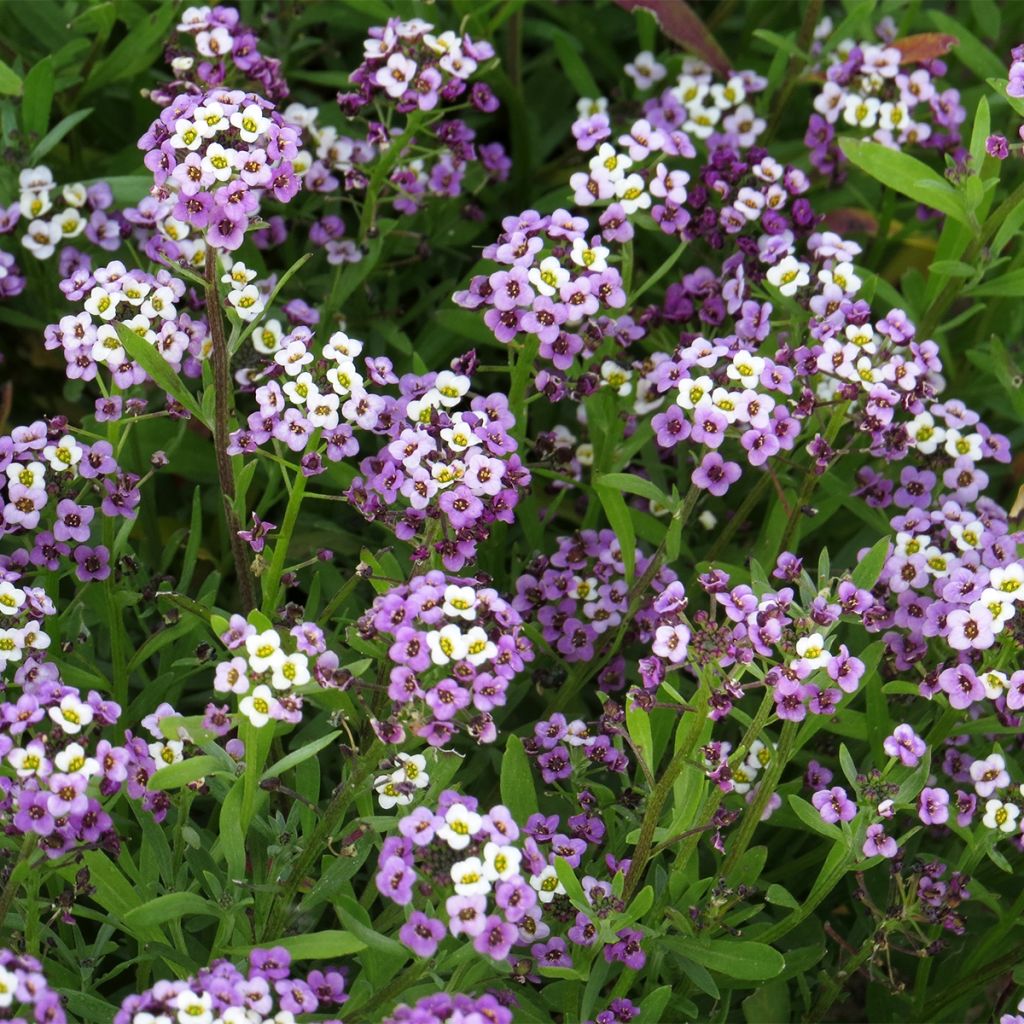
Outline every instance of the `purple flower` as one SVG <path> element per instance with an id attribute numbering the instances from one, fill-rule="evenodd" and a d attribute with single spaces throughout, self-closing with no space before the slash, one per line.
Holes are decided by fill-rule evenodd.
<path id="1" fill-rule="evenodd" d="M 73 555 L 76 565 L 76 577 L 83 582 L 104 580 L 110 576 L 109 553 L 104 546 L 91 547 L 83 545 L 76 548 Z"/>
<path id="2" fill-rule="evenodd" d="M 511 951 L 513 944 L 519 939 L 519 932 L 516 926 L 506 922 L 496 915 L 491 914 L 487 918 L 484 927 L 475 938 L 473 945 L 477 952 L 498 961 L 505 960 Z"/>
<path id="3" fill-rule="evenodd" d="M 856 804 L 849 799 L 844 788 L 838 786 L 816 792 L 812 798 L 812 803 L 824 821 L 831 824 L 842 821 L 849 822 L 858 814 Z"/>
<path id="4" fill-rule="evenodd" d="M 903 765 L 910 767 L 916 767 L 925 753 L 927 748 L 925 741 L 918 736 L 910 725 L 904 723 L 896 727 L 891 735 L 885 738 L 883 742 L 883 749 L 890 757 L 898 757 Z"/>
<path id="5" fill-rule="evenodd" d="M 866 838 L 862 850 L 865 856 L 870 857 L 879 855 L 888 858 L 895 857 L 898 851 L 897 844 L 893 838 L 886 835 L 881 824 L 873 824 L 866 829 Z"/>
<path id="6" fill-rule="evenodd" d="M 935 787 L 925 787 L 920 793 L 918 803 L 918 811 L 920 820 L 927 825 L 942 825 L 948 821 L 950 796 L 946 789 Z"/>
<path id="7" fill-rule="evenodd" d="M 724 495 L 729 488 L 741 476 L 741 469 L 737 463 L 723 460 L 717 452 L 708 452 L 704 457 L 700 465 L 693 472 L 691 478 L 694 485 L 709 492 L 717 497 Z M 698 440 L 696 426 L 693 435 L 694 440 Z M 724 417 L 720 417 L 724 429 Z"/>
<path id="8" fill-rule="evenodd" d="M 439 944 L 446 934 L 446 928 L 440 920 L 434 919 L 419 911 L 414 911 L 407 922 L 403 925 L 399 932 L 399 939 L 419 957 L 431 957 L 437 949 Z"/>

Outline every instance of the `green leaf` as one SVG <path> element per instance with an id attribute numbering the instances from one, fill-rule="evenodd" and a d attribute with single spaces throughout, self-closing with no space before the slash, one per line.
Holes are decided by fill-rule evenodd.
<path id="1" fill-rule="evenodd" d="M 355 954 L 367 948 L 363 941 L 347 931 L 335 930 L 327 930 L 308 934 L 284 937 L 273 941 L 263 943 L 256 948 L 268 949 L 280 946 L 285 948 L 295 960 L 323 960 Z M 248 952 L 248 949 L 242 948 L 233 952 Z"/>
<path id="2" fill-rule="evenodd" d="M 23 84 L 21 79 L 6 62 L 0 61 L 0 95 L 21 96 L 23 89 Z"/>
<path id="3" fill-rule="evenodd" d="M 765 898 L 768 903 L 793 909 L 798 909 L 800 904 L 787 889 L 777 883 L 773 883 L 766 889 Z"/>
<path id="4" fill-rule="evenodd" d="M 628 734 L 636 747 L 648 768 L 653 769 L 653 754 L 654 748 L 650 718 L 647 712 L 629 703 L 626 709 L 626 722 Z"/>
<path id="5" fill-rule="evenodd" d="M 188 410 L 200 422 L 205 422 L 200 408 L 175 371 L 154 346 L 119 322 L 116 326 L 117 333 L 122 345 L 129 356 L 139 364 L 156 384 Z"/>
<path id="6" fill-rule="evenodd" d="M 310 742 L 280 759 L 264 771 L 261 780 L 280 776 L 286 771 L 306 760 L 316 755 L 319 751 L 328 746 L 341 734 L 341 730 L 335 730 L 324 736 Z"/>
<path id="7" fill-rule="evenodd" d="M 751 941 L 701 940 L 685 937 L 668 937 L 660 940 L 661 945 L 706 968 L 737 980 L 762 981 L 776 977 L 785 968 L 785 961 L 781 953 L 766 944 Z"/>
<path id="8" fill-rule="evenodd" d="M 982 79 L 992 76 L 998 76 L 1006 72 L 1005 65 L 988 46 L 983 43 L 965 27 L 964 18 L 953 18 L 941 11 L 931 10 L 928 16 L 935 27 L 942 31 L 957 37 L 958 41 L 952 52 L 973 74 Z"/>
<path id="9" fill-rule="evenodd" d="M 977 268 L 957 260 L 940 260 L 932 262 L 929 266 L 929 273 L 936 274 L 946 277 L 969 278 L 974 277 L 977 273 Z"/>
<path id="10" fill-rule="evenodd" d="M 972 226 L 961 196 L 945 179 L 920 160 L 872 141 L 841 138 L 839 146 L 850 162 L 888 187 L 918 202 L 943 213 L 968 226 Z"/>
<path id="11" fill-rule="evenodd" d="M 203 755 L 188 758 L 180 762 L 160 768 L 152 775 L 147 784 L 149 791 L 165 791 L 180 788 L 205 776 L 215 774 L 224 774 L 224 763 L 219 759 L 209 755 Z"/>
<path id="12" fill-rule="evenodd" d="M 994 279 L 980 284 L 967 290 L 966 294 L 975 297 L 1019 297 L 1024 295 L 1024 269 L 1019 269 L 999 276 Z"/>
<path id="13" fill-rule="evenodd" d="M 29 163 L 34 164 L 38 162 L 60 143 L 65 136 L 80 123 L 93 113 L 94 108 L 86 107 L 75 111 L 64 118 L 42 138 L 33 150 L 29 158 Z"/>
<path id="14" fill-rule="evenodd" d="M 671 507 L 672 503 L 670 498 L 650 480 L 628 473 L 608 473 L 599 475 L 596 483 L 646 498 L 665 508 Z"/>
<path id="15" fill-rule="evenodd" d="M 123 918 L 126 925 L 131 928 L 146 928 L 158 926 L 172 920 L 195 916 L 220 917 L 222 913 L 221 908 L 211 901 L 191 892 L 176 892 L 157 897 L 127 912 Z"/>
<path id="16" fill-rule="evenodd" d="M 813 831 L 837 842 L 841 841 L 842 833 L 836 825 L 825 822 L 821 817 L 819 813 L 811 804 L 794 794 L 790 794 L 787 799 L 790 806 L 798 818 Z"/>
<path id="17" fill-rule="evenodd" d="M 603 482 L 603 478 L 599 478 L 594 489 L 604 509 L 608 522 L 615 534 L 620 546 L 627 582 L 632 583 L 634 577 L 636 545 L 634 524 L 628 507 L 620 491 Z"/>
<path id="18" fill-rule="evenodd" d="M 176 14 L 176 4 L 166 0 L 137 22 L 125 36 L 90 73 L 82 90 L 84 96 L 107 88 L 113 82 L 134 78 L 152 68 L 163 48 L 165 39 Z"/>
<path id="19" fill-rule="evenodd" d="M 840 765 L 847 780 L 851 786 L 855 786 L 856 782 L 857 772 L 855 764 L 846 745 L 840 743 L 839 752 L 839 757 Z"/>
<path id="20" fill-rule="evenodd" d="M 507 740 L 504 754 L 502 758 L 500 777 L 500 789 L 502 801 L 517 821 L 525 821 L 527 817 L 539 810 L 532 770 L 522 742 L 518 736 L 510 734 Z"/>
<path id="21" fill-rule="evenodd" d="M 584 891 L 571 866 L 564 858 L 556 855 L 554 864 L 558 878 L 565 889 L 568 897 L 575 907 L 584 912 L 593 912 L 586 898 Z"/>
<path id="22" fill-rule="evenodd" d="M 54 93 L 54 66 L 52 56 L 48 55 L 33 66 L 25 77 L 21 111 L 22 126 L 25 132 L 31 135 L 43 136 L 47 129 Z"/>
<path id="23" fill-rule="evenodd" d="M 873 546 L 865 557 L 858 562 L 851 574 L 851 579 L 856 586 L 865 589 L 870 589 L 877 582 L 887 559 L 890 546 L 890 541 L 888 537 L 884 537 Z"/>
<path id="24" fill-rule="evenodd" d="M 577 38 L 559 30 L 553 37 L 554 49 L 566 78 L 581 98 L 596 99 L 604 94 L 595 81 L 587 65 L 583 51 L 583 47 Z"/>

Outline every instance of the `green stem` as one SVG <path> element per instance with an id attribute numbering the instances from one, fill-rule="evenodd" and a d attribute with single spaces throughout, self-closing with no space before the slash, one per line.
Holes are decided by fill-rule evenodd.
<path id="1" fill-rule="evenodd" d="M 649 797 L 640 828 L 640 833 L 632 855 L 630 869 L 626 877 L 622 897 L 627 903 L 640 882 L 652 856 L 655 832 L 665 804 L 676 780 L 683 768 L 694 759 L 694 751 L 705 725 L 709 695 L 709 685 L 702 676 L 698 682 L 698 689 L 694 695 L 691 721 L 681 744 Z"/>
<path id="2" fill-rule="evenodd" d="M 228 452 L 231 413 L 233 408 L 234 391 L 230 376 L 230 355 L 226 338 L 217 277 L 219 253 L 216 248 L 208 248 L 205 260 L 205 287 L 206 305 L 212 345 L 211 354 L 215 393 L 214 426 L 215 457 L 230 547 L 235 568 L 242 611 L 247 612 L 255 607 L 252 577 L 245 543 L 239 535 L 240 525 L 235 506 L 236 489 L 233 464 Z"/>
<path id="3" fill-rule="evenodd" d="M 16 859 L 11 866 L 11 870 L 4 888 L 0 895 L 0 928 L 2 928 L 15 896 L 20 886 L 23 873 L 17 869 L 25 862 L 35 848 L 38 838 L 35 833 L 29 833 L 24 836 Z"/>
<path id="4" fill-rule="evenodd" d="M 753 800 L 747 807 L 738 829 L 731 839 L 729 850 L 720 872 L 723 877 L 727 877 L 747 848 L 760 822 L 764 811 L 778 783 L 782 773 L 793 751 L 798 723 L 791 721 L 786 721 L 782 729 L 778 745 L 758 786 Z"/>
<path id="5" fill-rule="evenodd" d="M 672 268 L 687 248 L 688 243 L 685 239 L 645 281 L 632 297 L 631 303 L 635 304 L 643 294 L 660 281 Z"/>
<path id="6" fill-rule="evenodd" d="M 291 489 L 283 523 L 274 546 L 271 563 L 262 580 L 263 602 L 262 610 L 265 615 L 272 616 L 277 602 L 278 591 L 286 560 L 290 543 L 298 517 L 307 483 L 307 478 L 300 470 L 297 474 Z"/>
<path id="7" fill-rule="evenodd" d="M 356 761 L 347 780 L 341 782 L 335 790 L 312 835 L 293 865 L 269 916 L 264 931 L 264 938 L 280 938 L 288 916 L 294 908 L 294 900 L 300 886 L 314 863 L 341 822 L 352 801 L 363 789 L 363 783 L 370 774 L 372 765 L 379 757 L 382 745 L 376 740 L 368 751 Z"/>
<path id="8" fill-rule="evenodd" d="M 866 963 L 872 958 L 878 946 L 873 929 L 871 933 L 866 937 L 857 951 L 834 975 L 823 982 L 818 998 L 804 1019 L 809 1024 L 817 1024 L 825 1019 L 825 1015 L 842 991 L 847 981 Z"/>
<path id="9" fill-rule="evenodd" d="M 938 995 L 932 1002 L 928 1003 L 919 1019 L 923 1022 L 937 1021 L 948 1018 L 944 1011 L 960 999 L 983 990 L 992 981 L 1012 971 L 1024 958 L 1024 943 L 1019 943 L 1003 956 L 979 968 Z"/>

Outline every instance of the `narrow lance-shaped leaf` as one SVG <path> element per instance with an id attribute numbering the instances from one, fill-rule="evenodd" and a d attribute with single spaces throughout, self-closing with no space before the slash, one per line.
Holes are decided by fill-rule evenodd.
<path id="1" fill-rule="evenodd" d="M 128 355 L 139 364 L 156 384 L 183 406 L 200 422 L 205 422 L 198 404 L 174 370 L 153 345 L 122 324 L 117 323 L 116 330 L 120 341 Z"/>

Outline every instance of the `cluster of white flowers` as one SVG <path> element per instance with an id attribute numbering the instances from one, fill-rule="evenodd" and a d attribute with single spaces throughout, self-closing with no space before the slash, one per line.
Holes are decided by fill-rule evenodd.
<path id="1" fill-rule="evenodd" d="M 761 771 L 767 767 L 771 760 L 774 752 L 773 748 L 759 740 L 754 740 L 751 744 L 746 757 L 741 763 L 732 767 L 732 774 L 733 790 L 739 794 L 746 794 L 752 787 Z M 724 741 L 721 745 L 721 754 L 723 759 L 727 758 L 732 748 L 731 744 Z"/>
<path id="2" fill-rule="evenodd" d="M 421 754 L 412 755 L 397 753 L 394 757 L 398 764 L 395 770 L 375 778 L 373 785 L 382 809 L 389 810 L 396 806 L 406 806 L 414 800 L 416 791 L 425 789 L 429 784 L 429 775 L 426 769 L 426 758 Z"/>
<path id="3" fill-rule="evenodd" d="M 239 710 L 256 727 L 263 727 L 281 711 L 281 696 L 309 682 L 311 677 L 308 657 L 299 651 L 289 654 L 283 649 L 280 634 L 272 628 L 246 636 L 244 644 L 245 656 L 238 655 L 217 667 L 214 683 L 215 690 L 222 693 L 232 693 L 240 697 Z"/>
<path id="4" fill-rule="evenodd" d="M 40 627 L 37 619 L 29 616 L 29 604 L 39 608 L 46 614 L 52 614 L 53 606 L 43 591 L 38 588 L 22 588 L 7 580 L 0 582 L 0 672 L 9 665 L 21 661 L 26 651 L 44 651 L 50 647 L 51 637 Z M 41 477 L 42 465 L 34 462 L 31 467 L 37 467 Z"/>
<path id="5" fill-rule="evenodd" d="M 28 223 L 20 242 L 36 259 L 45 260 L 53 256 L 58 246 L 83 234 L 90 223 L 88 205 L 91 198 L 85 185 L 77 182 L 60 187 L 55 181 L 51 170 L 45 166 L 23 169 L 19 175 L 19 198 L 17 207 L 21 219 Z M 98 243 L 108 248 L 116 248 L 120 240 L 117 222 L 101 216 L 94 223 Z"/>

